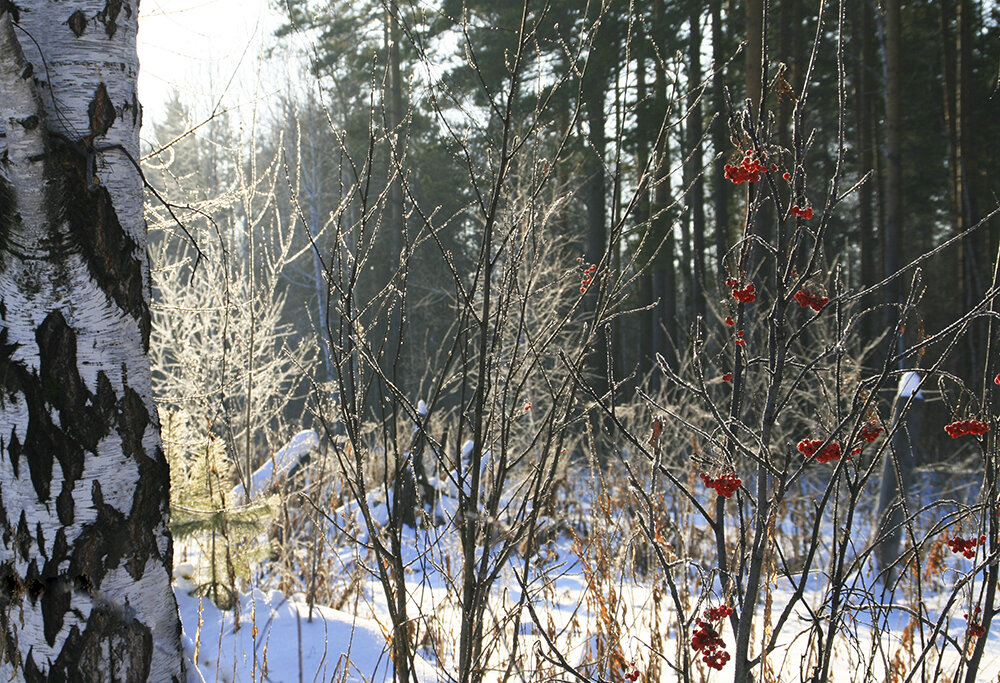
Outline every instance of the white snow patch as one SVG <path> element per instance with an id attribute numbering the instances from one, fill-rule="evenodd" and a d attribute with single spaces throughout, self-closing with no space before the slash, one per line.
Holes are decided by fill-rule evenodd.
<path id="1" fill-rule="evenodd" d="M 378 622 L 327 607 L 315 606 L 311 609 L 300 595 L 289 597 L 278 591 L 263 592 L 255 589 L 251 594 L 241 594 L 238 611 L 221 611 L 209 600 L 190 595 L 191 582 L 180 576 L 174 585 L 183 627 L 183 640 L 189 683 L 212 681 L 239 683 L 254 681 L 311 681 L 380 682 L 392 680 L 393 671 L 386 632 Z M 435 668 L 417 655 L 414 666 L 419 681 L 437 681 Z M 197 666 L 191 665 L 197 652 Z"/>
<path id="2" fill-rule="evenodd" d="M 897 392 L 897 397 L 907 398 L 913 395 L 918 399 L 923 399 L 923 395 L 919 388 L 922 378 L 918 372 L 909 371 L 902 374 L 899 380 Z"/>
<path id="3" fill-rule="evenodd" d="M 318 434 L 312 429 L 302 431 L 293 436 L 289 442 L 278 451 L 251 475 L 250 484 L 250 499 L 254 498 L 276 480 L 288 473 L 307 453 L 318 445 L 319 441 Z M 244 501 L 244 488 L 243 484 L 238 484 L 231 491 L 230 500 L 237 501 Z"/>

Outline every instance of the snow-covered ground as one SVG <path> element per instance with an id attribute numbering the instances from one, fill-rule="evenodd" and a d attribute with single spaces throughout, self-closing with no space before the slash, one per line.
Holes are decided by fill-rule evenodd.
<path id="1" fill-rule="evenodd" d="M 321 606 L 310 608 L 302 594 L 287 596 L 278 591 L 242 593 L 238 610 L 222 611 L 209 600 L 190 595 L 193 585 L 180 577 L 176 585 L 189 667 L 189 683 L 271 681 L 279 682 L 316 681 L 384 682 L 393 680 L 387 640 L 388 618 L 375 600 L 375 615 L 353 614 Z M 567 646 L 563 654 L 572 665 L 581 665 L 597 654 L 597 644 L 586 635 L 586 623 L 593 618 L 585 591 L 587 584 L 582 572 L 567 571 L 554 580 L 546 607 L 538 611 L 543 621 L 551 619 Z M 890 662 L 898 658 L 907 669 L 914 663 L 907 650 L 920 651 L 919 643 L 907 645 L 905 639 L 919 640 L 913 630 L 898 624 L 896 629 L 876 640 L 863 625 L 854 628 L 861 638 L 838 651 L 832 667 L 832 681 L 888 680 L 883 668 L 877 668 L 866 676 L 862 667 L 873 651 L 881 651 L 880 661 Z M 800 681 L 804 662 L 809 661 L 800 627 L 793 627 L 769 661 L 777 681 Z M 621 599 L 628 605 L 629 623 L 649 622 L 654 602 L 648 586 L 619 586 Z M 619 646 L 625 658 L 636 660 L 641 673 L 649 663 L 649 629 L 625 629 Z M 996 680 L 1000 672 L 1000 648 L 994 636 L 988 641 L 979 681 Z M 428 683 L 451 680 L 446 671 L 418 654 L 414 662 L 419 679 Z M 525 611 L 525 621 L 517 625 L 522 653 L 543 643 Z M 952 649 L 945 649 L 943 655 L 933 649 L 927 663 L 931 671 L 938 665 L 943 672 L 954 671 L 959 655 Z M 705 681 L 732 681 L 732 663 L 718 671 L 704 670 Z M 774 592 L 773 615 L 777 613 L 789 597 L 787 591 Z M 965 622 L 953 619 L 950 635 L 961 640 Z M 664 666 L 655 680 L 664 682 L 681 680 Z M 668 641 L 660 644 L 661 651 L 673 656 L 677 643 Z M 732 635 L 727 626 L 720 633 L 731 647 Z M 527 671 L 512 680 L 535 681 Z M 372 584 L 370 595 L 378 596 L 378 588 Z M 361 612 L 370 612 L 370 604 L 362 604 Z M 457 622 L 450 633 L 457 641 Z M 567 673 L 556 680 L 572 678 Z M 670 609 L 661 601 L 661 609 Z"/>
<path id="2" fill-rule="evenodd" d="M 241 593 L 238 610 L 222 611 L 209 600 L 191 595 L 192 583 L 179 578 L 176 583 L 176 593 L 184 630 L 185 655 L 188 663 L 188 683 L 271 681 L 342 681 L 359 682 L 392 680 L 392 669 L 387 649 L 386 631 L 377 621 L 321 606 L 310 608 L 301 595 L 288 597 L 278 591 Z M 436 681 L 435 669 L 418 657 L 417 671 L 423 681 Z"/>
<path id="3" fill-rule="evenodd" d="M 510 681 L 573 680 L 551 661 L 550 638 L 568 663 L 587 672 L 593 663 L 611 656 L 634 662 L 640 681 L 668 682 L 682 680 L 658 654 L 673 662 L 682 654 L 698 659 L 688 640 L 677 642 L 674 602 L 655 566 L 647 573 L 631 568 L 621 550 L 628 542 L 624 512 L 589 520 L 590 537 L 577 536 L 567 524 L 545 544 L 523 590 L 515 570 L 523 570 L 523 558 L 514 557 L 495 585 L 485 647 L 496 670 L 486 680 L 500 680 L 511 661 Z M 256 573 L 259 588 L 240 595 L 237 610 L 222 611 L 206 598 L 194 596 L 196 571 L 187 563 L 175 570 L 176 588 L 189 664 L 189 683 L 206 681 L 249 682 L 343 681 L 380 683 L 393 680 L 389 644 L 390 622 L 382 587 L 367 571 L 374 561 L 360 548 L 368 539 L 356 502 L 332 510 L 316 531 L 327 536 L 327 554 L 341 570 L 327 580 L 343 587 L 353 596 L 338 609 L 309 605 L 304 594 L 286 595 L 271 588 L 267 566 Z M 946 605 L 951 589 L 974 564 L 950 553 L 922 588 L 920 600 L 930 621 L 948 611 L 943 634 L 911 621 L 907 611 L 916 599 L 902 590 L 892 597 L 868 593 L 880 585 L 862 572 L 849 580 L 843 642 L 834 652 L 830 681 L 890 680 L 890 667 L 903 676 L 916 669 L 914 680 L 947 680 L 958 667 L 968 625 L 962 614 L 972 596 L 961 592 L 956 604 Z M 460 627 L 456 579 L 460 556 L 451 526 L 455 513 L 455 482 L 437 482 L 442 496 L 428 515 L 428 528 L 406 531 L 406 579 L 418 646 L 413 668 L 420 682 L 452 681 Z M 782 626 L 777 648 L 766 659 L 775 682 L 808 680 L 814 660 L 808 635 L 829 596 L 823 573 L 815 568 L 806 583 L 805 596 Z M 683 608 L 690 618 L 721 602 L 718 580 L 711 572 L 711 559 L 690 555 L 674 578 L 680 577 Z M 758 644 L 766 623 L 774 624 L 794 592 L 788 577 L 779 577 L 757 610 Z M 1000 640 L 988 633 L 979 681 L 997 680 L 1000 675 Z M 594 496 L 592 484 L 581 482 L 576 491 L 565 491 L 565 510 L 587 514 Z M 314 445 L 313 437 L 300 435 L 297 448 L 287 448 L 273 462 L 280 471 Z M 388 523 L 388 507 L 382 493 L 374 490 L 365 499 L 377 526 Z M 719 672 L 697 664 L 695 680 L 732 681 L 731 661 Z M 707 534 L 688 519 L 671 522 L 693 542 Z M 728 621 L 722 621 L 718 631 L 732 653 L 734 637 Z M 892 603 L 898 607 L 889 614 L 873 614 L 873 605 Z M 523 604 L 524 589 L 534 607 L 537 624 Z M 270 484 L 270 473 L 255 482 L 255 490 Z M 777 533 L 795 534 L 783 521 Z M 862 519 L 856 537 L 869 534 Z"/>

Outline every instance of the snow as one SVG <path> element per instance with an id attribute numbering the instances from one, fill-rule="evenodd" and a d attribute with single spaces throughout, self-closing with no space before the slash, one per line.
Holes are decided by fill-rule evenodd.
<path id="1" fill-rule="evenodd" d="M 362 568 L 360 587 L 342 610 L 316 605 L 311 610 L 304 595 L 269 590 L 266 566 L 253 589 L 241 595 L 237 611 L 222 612 L 208 600 L 191 595 L 193 567 L 180 565 L 175 583 L 189 663 L 197 657 L 197 666 L 189 666 L 188 683 L 254 681 L 391 681 L 388 608 L 378 580 L 362 570 L 373 565 L 359 545 L 370 540 L 356 501 L 332 509 L 325 529 L 330 548 L 344 569 L 326 578 L 332 583 L 348 585 L 356 569 Z M 540 621 L 570 665 L 585 669 L 612 647 L 596 626 L 608 615 L 620 628 L 616 647 L 627 660 L 635 659 L 643 682 L 664 683 L 680 680 L 666 665 L 652 676 L 657 658 L 650 650 L 656 628 L 661 639 L 657 649 L 671 659 L 678 653 L 673 610 L 655 567 L 648 574 L 616 569 L 596 576 L 581 559 L 579 542 L 546 517 L 540 526 L 557 531 L 543 548 L 524 588 L 514 573 L 524 568 L 516 555 L 502 571 L 492 593 L 491 614 L 496 616 L 496 633 L 487 637 L 497 671 L 485 679 L 491 683 L 503 679 L 503 664 L 515 652 L 536 662 L 534 652 L 549 653 L 545 639 L 528 612 L 517 608 L 526 589 Z M 454 538 L 457 486 L 444 480 L 428 515 L 437 525 L 407 531 L 403 551 L 407 574 L 409 613 L 415 615 L 419 645 L 414 664 L 417 682 L 435 683 L 453 680 L 461 618 L 455 596 L 459 552 Z M 829 680 L 838 683 L 860 680 L 858 671 L 871 664 L 870 680 L 888 680 L 893 659 L 903 657 L 904 673 L 916 665 L 916 658 L 925 647 L 930 675 L 936 666 L 949 675 L 959 666 L 960 654 L 954 643 L 963 641 L 967 625 L 961 614 L 968 608 L 951 605 L 943 634 L 927 637 L 933 629 L 925 626 L 916 641 L 907 641 L 908 614 L 904 609 L 877 615 L 861 603 L 847 612 L 843 646 L 837 646 Z M 802 666 L 811 656 L 807 633 L 815 613 L 824 611 L 829 589 L 824 568 L 815 565 L 807 580 L 804 600 L 795 606 L 768 661 L 779 681 L 798 681 L 807 676 Z M 561 524 L 583 514 L 590 529 L 589 540 L 622 561 L 624 513 L 611 523 L 588 514 L 595 493 L 583 484 L 566 493 Z M 722 600 L 717 577 L 702 583 L 710 564 L 693 557 L 688 560 L 691 580 L 685 609 L 696 614 Z M 973 563 L 961 558 L 948 558 L 948 566 L 932 579 L 940 584 L 922 596 L 928 619 L 939 619 L 953 584 Z M 979 680 L 996 680 L 1000 672 L 1000 638 L 988 635 Z M 389 523 L 390 491 L 376 487 L 365 498 L 377 528 Z M 791 582 L 779 577 L 771 590 L 770 624 L 774 624 L 793 594 Z M 852 593 L 879 589 L 866 568 L 844 582 Z M 510 681 L 572 680 L 572 675 L 550 669 L 547 674 L 526 670 Z M 706 672 L 705 681 L 732 681 L 732 661 L 721 671 Z M 755 618 L 758 644 L 765 628 L 765 604 L 763 597 Z M 719 628 L 732 653 L 734 637 L 727 621 Z M 882 596 L 871 603 L 907 604 L 907 598 Z M 782 524 L 777 534 L 794 538 L 795 530 Z M 855 530 L 859 539 L 868 533 L 862 521 Z M 689 529 L 691 540 L 706 530 Z M 694 517 L 676 519 L 681 528 Z M 438 646 L 424 644 L 433 634 Z M 460 453 L 469 456 L 467 443 Z"/>
<path id="2" fill-rule="evenodd" d="M 919 373 L 911 371 L 907 371 L 901 375 L 898 383 L 897 396 L 903 398 L 907 398 L 915 394 L 915 398 L 920 399 L 924 398 L 922 392 L 919 388 L 922 379 Z"/>
<path id="3" fill-rule="evenodd" d="M 279 479 L 284 476 L 308 454 L 319 442 L 318 434 L 312 429 L 302 431 L 293 436 L 286 445 L 279 450 L 251 475 L 250 482 L 250 496 L 251 500 Z M 244 501 L 244 488 L 242 484 L 238 484 L 231 491 L 230 500 L 237 501 Z"/>
<path id="4" fill-rule="evenodd" d="M 240 595 L 239 610 L 222 611 L 209 600 L 190 594 L 193 584 L 181 577 L 175 582 L 176 594 L 184 631 L 183 642 L 187 667 L 187 683 L 203 683 L 214 681 L 229 683 L 248 683 L 252 681 L 322 681 L 369 682 L 391 681 L 393 671 L 388 653 L 386 632 L 377 621 L 322 606 L 310 608 L 301 594 L 289 597 L 275 590 L 266 593 L 260 590 Z M 418 656 L 416 660 L 416 669 L 422 681 L 436 681 L 433 667 Z M 192 665 L 197 651 L 197 667 Z"/>

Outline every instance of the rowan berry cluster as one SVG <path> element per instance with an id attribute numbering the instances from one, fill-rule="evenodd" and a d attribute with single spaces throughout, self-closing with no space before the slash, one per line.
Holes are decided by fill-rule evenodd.
<path id="1" fill-rule="evenodd" d="M 819 312 L 829 301 L 828 297 L 822 297 L 811 293 L 807 290 L 799 290 L 793 297 L 796 302 L 802 307 L 811 307 L 814 311 Z"/>
<path id="2" fill-rule="evenodd" d="M 732 372 L 725 372 L 727 373 L 723 374 L 721 379 L 725 382 L 731 382 L 733 377 L 733 376 Z"/>
<path id="3" fill-rule="evenodd" d="M 635 663 L 633 660 L 630 664 L 631 671 L 624 674 L 624 678 L 631 683 L 633 683 L 639 678 L 640 674 L 639 670 L 635 667 Z"/>
<path id="4" fill-rule="evenodd" d="M 872 422 L 871 422 L 863 426 L 859 434 L 860 438 L 866 443 L 870 444 L 883 433 L 884 429 Z M 851 451 L 851 455 L 856 455 L 862 453 L 862 447 L 856 447 Z"/>
<path id="5" fill-rule="evenodd" d="M 869 422 L 860 430 L 860 437 L 867 443 L 871 443 L 883 433 L 884 429 L 873 422 Z"/>
<path id="6" fill-rule="evenodd" d="M 739 163 L 735 165 L 731 164 L 725 164 L 724 169 L 725 177 L 737 185 L 746 182 L 750 183 L 757 182 L 761 179 L 762 174 L 767 172 L 767 168 L 758 157 L 753 149 L 748 149 Z"/>
<path id="7" fill-rule="evenodd" d="M 964 616 L 968 623 L 967 633 L 970 638 L 979 638 L 986 635 L 986 628 L 980 623 L 981 608 L 977 606 L 974 610 L 973 616 L 971 618 L 967 612 Z"/>
<path id="8" fill-rule="evenodd" d="M 961 554 L 968 559 L 974 559 L 976 552 L 976 546 L 985 546 L 986 538 L 984 535 L 977 537 L 971 537 L 967 539 L 957 536 L 955 538 L 947 540 L 946 543 L 954 554 Z"/>
<path id="9" fill-rule="evenodd" d="M 583 271 L 583 275 L 581 280 L 580 293 L 582 294 L 586 293 L 587 289 L 594 279 L 597 269 L 597 265 L 591 264 L 588 268 Z"/>
<path id="10" fill-rule="evenodd" d="M 733 609 L 726 604 L 722 604 L 713 608 L 711 607 L 706 610 L 705 617 L 710 621 L 718 621 L 727 617 L 733 613 Z"/>
<path id="11" fill-rule="evenodd" d="M 800 441 L 797 445 L 797 449 L 807 458 L 815 458 L 816 462 L 824 463 L 840 459 L 842 455 L 840 443 L 832 442 L 820 451 L 820 447 L 824 441 L 820 439 L 809 439 L 807 438 Z"/>
<path id="12" fill-rule="evenodd" d="M 813 207 L 808 207 L 802 208 L 797 205 L 793 205 L 790 211 L 791 214 L 802 218 L 807 220 L 812 218 L 814 214 Z"/>
<path id="13" fill-rule="evenodd" d="M 702 653 L 702 660 L 712 669 L 721 670 L 730 659 L 730 655 L 725 649 L 725 643 L 719 634 L 713 623 L 719 621 L 732 614 L 732 609 L 724 604 L 717 607 L 705 609 L 704 619 L 696 619 L 697 629 L 692 636 L 691 645 L 694 650 Z"/>
<path id="14" fill-rule="evenodd" d="M 741 288 L 739 281 L 733 278 L 727 278 L 725 285 L 731 288 L 733 297 L 742 303 L 749 303 L 756 300 L 755 287 L 752 282 Z"/>
<path id="15" fill-rule="evenodd" d="M 714 479 L 707 474 L 703 472 L 700 476 L 706 487 L 715 489 L 718 495 L 722 497 L 729 498 L 737 491 L 742 484 L 742 480 L 738 478 L 735 474 L 724 474 Z"/>
<path id="16" fill-rule="evenodd" d="M 953 438 L 957 438 L 969 434 L 978 436 L 987 434 L 989 426 L 985 423 L 975 420 L 960 420 L 945 426 L 945 431 Z"/>

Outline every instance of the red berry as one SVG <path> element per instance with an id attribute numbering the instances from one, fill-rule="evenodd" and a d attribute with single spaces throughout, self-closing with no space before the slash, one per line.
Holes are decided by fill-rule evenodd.
<path id="1" fill-rule="evenodd" d="M 960 420 L 945 426 L 945 431 L 953 438 L 957 438 L 969 434 L 977 436 L 985 435 L 989 431 L 989 426 L 985 423 L 975 420 Z"/>
<path id="2" fill-rule="evenodd" d="M 805 458 L 815 458 L 816 462 L 824 463 L 840 459 L 842 454 L 840 444 L 836 442 L 830 442 L 822 451 L 818 451 L 824 440 L 816 439 L 811 440 L 807 438 L 800 441 L 797 445 L 797 449 L 802 453 Z"/>

